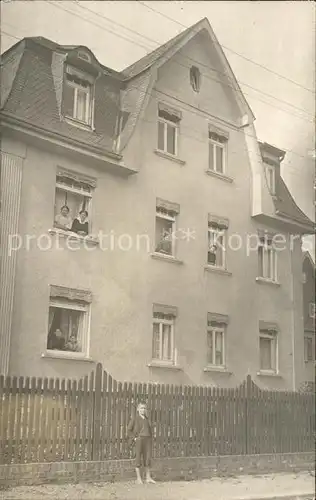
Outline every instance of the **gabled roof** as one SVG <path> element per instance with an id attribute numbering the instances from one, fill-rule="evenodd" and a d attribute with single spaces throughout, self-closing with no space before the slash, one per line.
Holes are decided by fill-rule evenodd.
<path id="1" fill-rule="evenodd" d="M 121 73 L 126 79 L 130 79 L 149 69 L 159 68 L 163 64 L 179 50 L 185 46 L 192 38 L 203 31 L 208 33 L 210 44 L 213 44 L 224 69 L 222 73 L 226 73 L 229 80 L 230 85 L 235 92 L 235 96 L 237 101 L 243 110 L 243 114 L 247 114 L 250 122 L 254 121 L 255 117 L 240 87 L 228 61 L 222 48 L 207 18 L 204 18 L 164 44 L 131 65 Z"/>
<path id="2" fill-rule="evenodd" d="M 156 49 L 147 54 L 143 57 L 123 70 L 122 73 L 127 79 L 132 78 L 137 75 L 149 68 L 171 49 L 173 48 L 184 39 L 186 35 L 196 27 L 201 21 L 183 31 L 173 38 L 169 40 L 164 44 L 160 46 Z"/>

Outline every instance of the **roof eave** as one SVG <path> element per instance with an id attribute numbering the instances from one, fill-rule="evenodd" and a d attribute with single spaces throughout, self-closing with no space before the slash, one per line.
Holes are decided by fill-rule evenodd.
<path id="1" fill-rule="evenodd" d="M 314 234 L 315 232 L 315 225 L 311 220 L 305 221 L 301 219 L 291 216 L 279 210 L 276 210 L 275 213 L 282 221 L 292 226 L 297 228 L 302 234 Z"/>

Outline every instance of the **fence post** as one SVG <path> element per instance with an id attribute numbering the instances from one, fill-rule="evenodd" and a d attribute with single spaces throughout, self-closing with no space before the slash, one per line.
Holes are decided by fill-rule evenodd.
<path id="1" fill-rule="evenodd" d="M 101 434 L 100 430 L 101 426 L 101 408 L 102 386 L 102 366 L 99 362 L 96 367 L 95 376 L 94 392 L 93 407 L 93 425 L 92 448 L 92 460 L 97 462 L 100 458 L 100 440 Z"/>
<path id="2" fill-rule="evenodd" d="M 248 374 L 246 379 L 245 412 L 245 436 L 246 444 L 245 442 L 246 454 L 250 454 L 251 448 L 251 409 L 252 387 L 252 381 L 251 376 L 252 375 Z"/>

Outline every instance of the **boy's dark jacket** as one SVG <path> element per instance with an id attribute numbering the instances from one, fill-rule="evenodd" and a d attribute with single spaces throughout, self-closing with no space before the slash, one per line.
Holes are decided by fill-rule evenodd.
<path id="1" fill-rule="evenodd" d="M 143 425 L 143 420 L 138 413 L 136 415 L 132 417 L 128 425 L 127 431 L 127 435 L 129 439 L 129 443 L 132 444 L 134 440 L 134 439 L 138 437 L 142 429 Z M 144 417 L 148 420 L 150 436 L 151 434 L 152 436 L 151 423 L 147 416 Z"/>

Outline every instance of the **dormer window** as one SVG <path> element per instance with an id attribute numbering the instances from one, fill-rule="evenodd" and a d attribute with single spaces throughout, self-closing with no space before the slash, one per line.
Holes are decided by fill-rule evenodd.
<path id="1" fill-rule="evenodd" d="M 84 51 L 80 50 L 79 52 L 78 50 L 78 56 L 79 58 L 84 60 L 88 62 L 91 62 L 91 56 L 87 53 Z"/>
<path id="2" fill-rule="evenodd" d="M 274 166 L 270 165 L 266 165 L 266 176 L 268 188 L 271 194 L 275 194 L 275 171 Z"/>
<path id="3" fill-rule="evenodd" d="M 82 124 L 92 126 L 93 90 L 93 77 L 90 75 L 70 66 L 67 65 L 65 79 L 65 92 L 64 96 L 65 104 L 65 116 Z"/>

